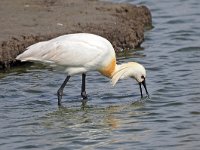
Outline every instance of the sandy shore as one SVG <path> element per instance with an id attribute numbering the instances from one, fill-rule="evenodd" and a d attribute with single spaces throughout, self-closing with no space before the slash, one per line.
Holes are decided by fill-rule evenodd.
<path id="1" fill-rule="evenodd" d="M 98 34 L 108 39 L 113 45 L 116 51 L 123 49 L 138 47 L 144 39 L 144 29 L 150 27 L 152 22 L 150 12 L 148 8 L 144 6 L 138 6 L 127 4 L 118 4 L 93 0 L 29 0 L 1 0 L 0 11 L 0 51 L 0 70 L 16 65 L 15 57 L 24 51 L 26 47 L 36 42 L 49 39 L 64 34 L 80 32 L 86 32 Z"/>

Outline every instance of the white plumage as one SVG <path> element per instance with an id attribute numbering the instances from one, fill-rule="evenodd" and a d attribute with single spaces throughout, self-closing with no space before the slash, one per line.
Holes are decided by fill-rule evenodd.
<path id="1" fill-rule="evenodd" d="M 28 47 L 26 51 L 16 57 L 17 60 L 26 61 L 33 61 L 47 63 L 51 65 L 56 65 L 63 66 L 67 74 L 67 78 L 58 91 L 58 104 L 61 105 L 61 100 L 63 92 L 63 89 L 70 77 L 76 74 L 82 74 L 83 79 L 82 82 L 82 92 L 81 94 L 83 98 L 87 98 L 85 90 L 85 76 L 86 72 L 94 70 L 98 71 L 102 74 L 112 79 L 113 86 L 119 80 L 127 77 L 131 77 L 136 79 L 140 85 L 141 95 L 142 96 L 141 82 L 145 84 L 143 84 L 147 93 L 145 82 L 146 72 L 143 66 L 135 62 L 132 62 L 119 65 L 116 64 L 116 59 L 115 52 L 110 42 L 106 39 L 100 36 L 92 34 L 86 33 L 77 33 L 75 34 L 70 34 L 57 37 L 48 41 L 39 42 Z"/>
<path id="2" fill-rule="evenodd" d="M 106 58 L 115 57 L 115 53 L 110 42 L 103 38 L 99 36 L 90 34 L 82 33 L 78 34 L 70 34 L 61 36 L 51 40 L 37 43 L 28 47 L 27 50 L 16 58 L 22 61 L 39 61 L 47 63 L 59 65 L 66 66 L 66 71 L 68 75 L 73 75 L 79 73 L 85 72 L 91 70 L 96 70 L 99 68 L 103 67 L 104 63 L 106 65 L 107 62 Z M 105 60 L 102 62 L 103 58 Z"/>

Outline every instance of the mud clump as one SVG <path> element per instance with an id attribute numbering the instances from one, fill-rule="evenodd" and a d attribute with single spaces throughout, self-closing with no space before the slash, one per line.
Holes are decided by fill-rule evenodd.
<path id="1" fill-rule="evenodd" d="M 140 46 L 144 39 L 144 32 L 145 28 L 151 28 L 152 22 L 151 14 L 148 8 L 144 6 L 137 6 L 129 4 L 119 4 L 94 0 L 69 0 L 65 1 L 59 0 L 39 0 L 35 1 L 31 0 L 22 0 L 18 1 L 6 0 L 2 0 L 0 7 L 0 12 L 1 16 L 0 21 L 1 22 L 0 27 L 0 70 L 9 68 L 19 63 L 15 59 L 17 55 L 25 51 L 26 47 L 37 42 L 51 39 L 60 35 L 72 33 L 85 32 L 97 34 L 107 38 L 113 45 L 116 51 L 123 49 L 131 49 Z"/>

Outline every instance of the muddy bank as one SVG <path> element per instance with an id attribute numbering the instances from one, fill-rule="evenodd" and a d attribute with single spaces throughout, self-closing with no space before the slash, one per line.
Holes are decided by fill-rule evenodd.
<path id="1" fill-rule="evenodd" d="M 22 0 L 18 1 L 8 0 L 1 0 L 0 11 L 1 18 L 0 19 L 0 69 L 8 68 L 16 64 L 15 57 L 24 51 L 26 47 L 34 43 L 52 38 L 64 34 L 80 32 L 86 32 L 98 34 L 108 39 L 113 45 L 116 51 L 123 49 L 138 47 L 144 39 L 144 29 L 150 27 L 151 27 L 151 15 L 149 9 L 144 6 L 136 6 L 128 4 L 117 4 L 93 0 L 36 0 Z"/>

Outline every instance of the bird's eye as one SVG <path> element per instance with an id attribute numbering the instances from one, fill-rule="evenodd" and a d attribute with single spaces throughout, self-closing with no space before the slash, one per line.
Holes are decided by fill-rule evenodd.
<path id="1" fill-rule="evenodd" d="M 145 78 L 142 74 L 141 78 L 144 79 Z"/>

